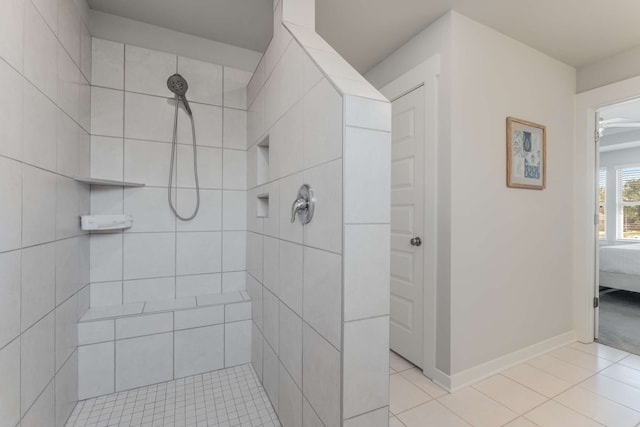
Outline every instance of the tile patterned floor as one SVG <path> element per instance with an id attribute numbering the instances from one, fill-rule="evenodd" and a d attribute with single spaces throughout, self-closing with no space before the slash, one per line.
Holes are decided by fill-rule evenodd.
<path id="1" fill-rule="evenodd" d="M 112 394 L 82 401 L 78 403 L 66 425 L 68 427 L 128 426 L 206 426 L 229 427 L 233 426 L 250 427 L 281 427 L 267 396 L 251 366 L 244 365 Z"/>
<path id="2" fill-rule="evenodd" d="M 465 388 L 450 394 L 426 378 L 410 363 L 393 353 L 390 359 L 390 427 L 421 427 L 426 426 L 451 427 L 488 427 L 497 426 L 520 427 L 588 427 L 592 426 L 631 427 L 640 426 L 640 356 L 595 343 L 591 344 L 574 343 L 543 355 Z"/>

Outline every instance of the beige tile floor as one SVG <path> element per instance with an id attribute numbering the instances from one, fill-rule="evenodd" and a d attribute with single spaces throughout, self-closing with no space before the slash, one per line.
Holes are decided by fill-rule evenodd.
<path id="1" fill-rule="evenodd" d="M 390 427 L 418 427 L 433 426 L 440 427 L 461 426 L 490 427 L 497 426 L 520 427 L 588 427 L 592 426 L 633 427 L 640 426 L 640 356 L 634 355 L 596 343 L 590 344 L 573 343 L 506 370 L 498 374 L 452 393 L 448 393 L 425 377 L 410 363 L 391 351 L 390 358 Z"/>

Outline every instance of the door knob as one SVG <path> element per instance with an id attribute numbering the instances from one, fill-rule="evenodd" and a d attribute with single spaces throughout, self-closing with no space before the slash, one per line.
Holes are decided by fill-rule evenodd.
<path id="1" fill-rule="evenodd" d="M 300 187 L 297 195 L 297 199 L 293 202 L 291 209 L 291 223 L 295 222 L 296 215 L 298 215 L 302 224 L 305 225 L 309 223 L 313 217 L 315 201 L 312 188 L 309 185 L 305 184 Z"/>
<path id="2" fill-rule="evenodd" d="M 410 243 L 413 247 L 414 246 L 418 247 L 422 245 L 422 241 L 420 237 L 415 237 L 411 239 L 410 238 Z"/>

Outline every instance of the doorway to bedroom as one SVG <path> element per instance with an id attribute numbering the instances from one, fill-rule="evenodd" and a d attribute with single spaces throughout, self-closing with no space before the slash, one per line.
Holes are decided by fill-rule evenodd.
<path id="1" fill-rule="evenodd" d="M 596 288 L 598 299 L 594 301 L 596 308 L 596 339 L 600 343 L 640 355 L 640 98 L 600 109 L 598 120 L 599 127 L 597 200 L 598 208 L 598 228 L 597 283 Z"/>

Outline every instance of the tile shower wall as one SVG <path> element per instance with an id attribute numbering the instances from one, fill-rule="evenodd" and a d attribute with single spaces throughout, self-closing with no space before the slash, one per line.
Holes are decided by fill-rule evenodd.
<path id="1" fill-rule="evenodd" d="M 0 80 L 4 84 L 0 105 L 0 426 L 63 426 L 77 400 L 77 352 L 76 321 L 88 309 L 89 257 L 89 237 L 79 229 L 78 215 L 89 212 L 89 187 L 74 181 L 72 177 L 88 173 L 89 165 L 91 38 L 73 0 L 5 0 L 0 3 Z"/>
<path id="2" fill-rule="evenodd" d="M 96 307 L 140 301 L 162 300 L 245 289 L 246 191 L 246 89 L 251 73 L 166 53 L 93 38 L 91 172 L 93 177 L 145 183 L 143 188 L 91 187 L 91 210 L 93 214 L 124 213 L 133 215 L 133 226 L 122 233 L 91 234 L 91 306 Z M 166 87 L 166 79 L 177 71 L 184 76 L 190 85 L 187 94 L 195 119 L 201 198 L 199 213 L 194 220 L 185 222 L 176 218 L 168 206 L 167 193 L 174 113 L 173 95 Z M 174 195 L 180 215 L 190 215 L 195 205 L 196 197 L 193 169 L 190 121 L 182 107 L 179 114 L 177 164 L 174 170 Z"/>
<path id="3" fill-rule="evenodd" d="M 315 426 L 388 426 L 388 320 L 389 308 L 390 104 L 311 29 L 281 20 L 314 5 L 312 1 L 282 0 L 274 8 L 274 36 L 248 87 L 249 118 L 248 127 L 247 259 L 248 287 L 253 307 L 252 358 L 253 364 L 284 427 Z M 306 182 L 315 190 L 316 204 L 314 217 L 308 226 L 290 222 L 291 208 L 299 187 Z"/>

